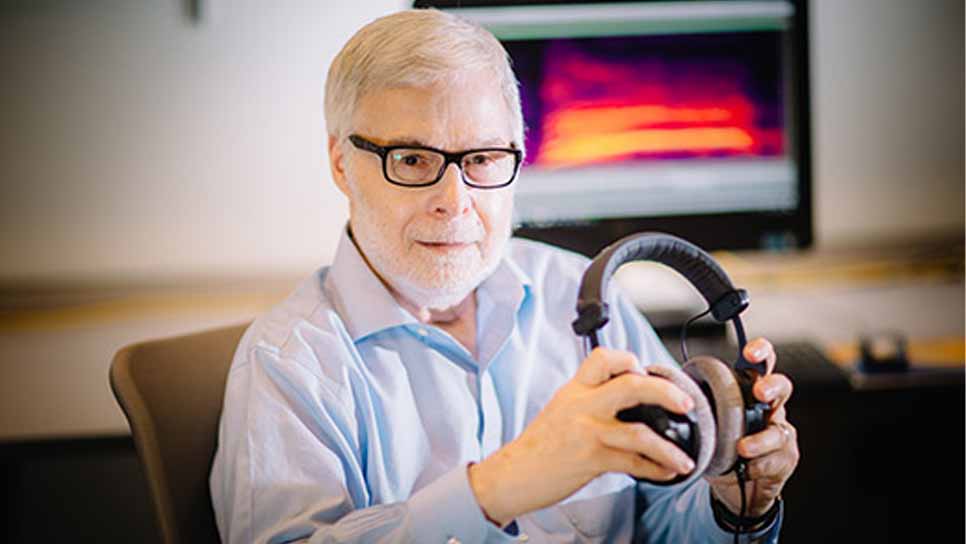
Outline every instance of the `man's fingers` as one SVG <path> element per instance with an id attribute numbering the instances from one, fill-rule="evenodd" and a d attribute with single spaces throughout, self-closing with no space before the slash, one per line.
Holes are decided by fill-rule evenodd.
<path id="1" fill-rule="evenodd" d="M 643 455 L 663 468 L 669 469 L 681 474 L 690 473 L 694 468 L 694 463 L 686 454 L 643 423 L 628 423 L 618 422 L 610 424 L 602 425 L 598 432 L 598 436 L 602 443 L 611 448 L 622 450 Z"/>
<path id="2" fill-rule="evenodd" d="M 594 349 L 578 368 L 575 378 L 578 382 L 588 386 L 596 386 L 608 381 L 615 376 L 630 372 L 640 372 L 640 366 L 635 356 L 629 352 L 598 347 Z"/>
<path id="3" fill-rule="evenodd" d="M 606 448 L 601 454 L 602 466 L 602 472 L 613 472 L 624 473 L 637 478 L 643 478 L 655 481 L 667 481 L 679 475 L 674 471 L 666 468 L 636 453 L 615 449 Z"/>
<path id="4" fill-rule="evenodd" d="M 767 485 L 767 482 L 773 481 L 780 486 L 791 473 L 797 464 L 799 454 L 797 448 L 793 450 L 780 450 L 759 458 L 753 460 L 748 463 L 748 479 L 758 482 L 759 485 Z"/>
<path id="5" fill-rule="evenodd" d="M 620 410 L 642 404 L 649 404 L 658 405 L 668 410 L 678 413 L 683 414 L 694 408 L 694 402 L 689 395 L 668 380 L 660 377 L 637 374 L 625 374 L 611 380 L 600 387 L 601 398 L 603 399 L 604 407 L 609 413 L 615 413 Z"/>
<path id="6" fill-rule="evenodd" d="M 744 358 L 752 363 L 758 363 L 765 362 L 767 370 L 766 374 L 770 374 L 774 371 L 776 364 L 776 356 L 773 345 L 767 339 L 759 337 L 747 343 L 743 351 Z"/>
<path id="7" fill-rule="evenodd" d="M 762 431 L 741 439 L 737 444 L 737 451 L 743 458 L 752 459 L 770 454 L 785 449 L 790 449 L 797 444 L 797 430 L 790 424 L 784 421 L 774 421 Z"/>
<path id="8" fill-rule="evenodd" d="M 784 405 L 791 396 L 793 389 L 792 383 L 784 374 L 769 374 L 757 380 L 753 388 L 754 395 L 757 399 L 769 404 L 775 409 Z"/>

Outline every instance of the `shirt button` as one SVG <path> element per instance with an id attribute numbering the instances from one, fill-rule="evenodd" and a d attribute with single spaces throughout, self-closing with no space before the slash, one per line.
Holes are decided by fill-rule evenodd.
<path id="1" fill-rule="evenodd" d="M 521 533 L 518 538 L 519 541 L 522 542 L 528 542 L 529 540 L 529 538 L 527 534 L 525 533 Z"/>
<path id="2" fill-rule="evenodd" d="M 425 337 L 428 336 L 428 331 L 424 328 L 420 328 L 416 330 L 419 336 Z"/>
<path id="3" fill-rule="evenodd" d="M 447 544 L 461 544 L 461 541 L 458 539 L 454 537 L 450 537 L 447 541 Z"/>

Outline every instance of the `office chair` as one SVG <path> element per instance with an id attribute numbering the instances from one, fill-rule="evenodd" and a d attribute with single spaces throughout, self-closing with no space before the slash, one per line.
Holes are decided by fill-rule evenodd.
<path id="1" fill-rule="evenodd" d="M 139 457 L 144 468 L 163 544 L 220 542 L 209 491 L 209 474 L 214 454 L 227 374 L 237 345 L 248 323 L 176 337 L 142 342 L 124 347 L 114 357 L 110 370 L 111 387 L 128 420 Z"/>

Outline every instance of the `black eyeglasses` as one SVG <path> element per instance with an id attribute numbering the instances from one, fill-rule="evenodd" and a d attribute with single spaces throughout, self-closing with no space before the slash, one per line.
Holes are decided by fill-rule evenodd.
<path id="1" fill-rule="evenodd" d="M 355 147 L 380 155 L 385 179 L 393 184 L 408 187 L 423 187 L 435 184 L 442 178 L 446 169 L 450 163 L 455 163 L 460 170 L 462 179 L 468 186 L 481 189 L 494 189 L 508 186 L 514 181 L 522 159 L 522 151 L 511 148 L 481 148 L 452 153 L 430 147 L 406 145 L 400 146 L 380 146 L 360 136 L 353 134 L 348 137 Z"/>

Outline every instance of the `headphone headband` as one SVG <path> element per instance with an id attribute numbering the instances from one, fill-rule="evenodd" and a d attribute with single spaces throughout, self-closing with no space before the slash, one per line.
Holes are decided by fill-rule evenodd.
<path id="1" fill-rule="evenodd" d="M 708 253 L 688 241 L 664 233 L 646 232 L 627 236 L 608 246 L 597 255 L 583 275 L 577 305 L 578 317 L 572 325 L 578 335 L 587 336 L 603 326 L 609 319 L 606 298 L 607 287 L 612 276 L 621 265 L 627 262 L 639 260 L 655 261 L 670 267 L 686 277 L 708 303 L 714 318 L 720 322 L 735 319 L 749 304 L 747 292 L 742 289 L 735 289 L 726 273 Z"/>

